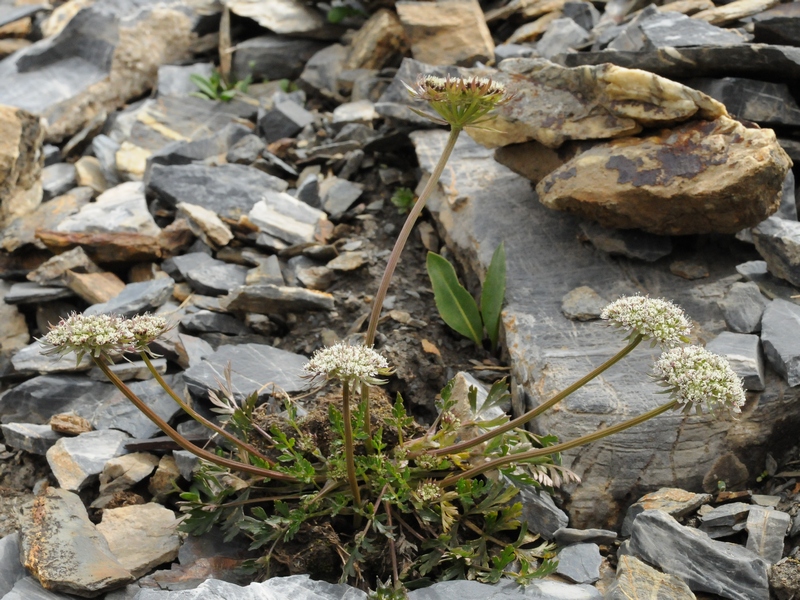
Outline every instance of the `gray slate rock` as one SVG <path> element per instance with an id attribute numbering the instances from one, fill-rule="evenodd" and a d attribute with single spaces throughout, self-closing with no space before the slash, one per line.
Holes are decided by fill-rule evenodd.
<path id="1" fill-rule="evenodd" d="M 212 74 L 214 69 L 214 65 L 210 63 L 197 63 L 189 65 L 163 65 L 158 68 L 157 83 L 157 94 L 160 96 L 176 96 L 183 97 L 198 92 L 198 88 L 191 79 L 191 75 L 199 75 L 207 80 Z"/>
<path id="2" fill-rule="evenodd" d="M 669 236 L 660 236 L 637 230 L 625 230 L 609 229 L 591 221 L 581 221 L 580 229 L 589 242 L 599 250 L 612 255 L 619 255 L 648 262 L 652 262 L 669 255 L 672 251 L 672 244 Z"/>
<path id="3" fill-rule="evenodd" d="M 140 380 L 144 380 L 151 379 L 153 376 L 145 362 L 141 360 L 135 361 L 125 361 L 108 366 L 109 370 L 115 374 L 121 381 Z M 152 358 L 151 363 L 158 373 L 162 375 L 166 373 L 167 367 L 167 361 L 163 358 Z M 99 381 L 107 382 L 108 378 L 100 368 L 95 366 L 88 372 L 89 378 Z"/>
<path id="4" fill-rule="evenodd" d="M 21 349 L 12 356 L 11 362 L 15 370 L 21 374 L 43 374 L 77 372 L 89 370 L 93 364 L 89 356 L 84 355 L 79 363 L 77 360 L 77 356 L 74 352 L 61 356 L 54 354 L 47 355 L 43 354 L 44 348 L 40 342 L 36 341 Z"/>
<path id="5" fill-rule="evenodd" d="M 800 384 L 800 307 L 792 303 L 779 299 L 775 299 L 767 306 L 762 319 L 762 332 L 761 339 L 766 357 L 771 366 L 787 380 L 789 385 L 793 387 Z"/>
<path id="6" fill-rule="evenodd" d="M 319 187 L 319 194 L 323 209 L 334 219 L 340 218 L 361 196 L 363 192 L 363 184 L 354 183 L 338 177 L 329 177 L 322 182 Z"/>
<path id="7" fill-rule="evenodd" d="M 87 512 L 79 496 L 63 489 L 49 487 L 45 492 L 23 507 L 20 515 L 21 549 L 20 554 L 25 565 L 35 570 L 36 578 L 50 590 L 90 597 L 131 582 L 134 578 L 114 557 L 105 540 L 88 518 Z"/>
<path id="8" fill-rule="evenodd" d="M 226 155 L 226 162 L 247 165 L 254 163 L 265 149 L 267 144 L 257 135 L 249 134 L 243 137 L 232 146 Z"/>
<path id="9" fill-rule="evenodd" d="M 172 295 L 175 282 L 168 276 L 147 281 L 127 284 L 121 293 L 107 302 L 93 305 L 84 311 L 85 315 L 106 314 L 115 314 L 130 317 L 135 315 L 153 311 L 165 303 Z"/>
<path id="10" fill-rule="evenodd" d="M 277 102 L 271 110 L 259 111 L 258 124 L 259 131 L 267 142 L 271 143 L 283 138 L 293 138 L 306 126 L 314 121 L 314 115 L 293 101 L 288 101 Z"/>
<path id="11" fill-rule="evenodd" d="M 28 380 L 7 391 L 0 396 L 0 419 L 3 423 L 20 422 L 38 424 L 46 424 L 54 414 L 73 412 L 85 418 L 90 418 L 97 405 L 113 394 L 116 389 L 112 384 L 93 381 L 85 377 L 73 375 L 43 375 Z"/>
<path id="12" fill-rule="evenodd" d="M 100 195 L 95 202 L 85 205 L 75 214 L 61 221 L 55 229 L 60 232 L 115 232 L 136 233 L 144 235 L 156 236 L 162 231 L 156 224 L 148 209 L 144 193 L 144 188 L 142 182 L 126 182 L 110 189 Z"/>
<path id="13" fill-rule="evenodd" d="M 631 537 L 620 550 L 622 554 L 630 554 L 668 573 L 681 578 L 693 591 L 707 592 L 734 600 L 769 600 L 768 573 L 768 563 L 749 550 L 738 545 L 715 541 L 702 532 L 679 524 L 676 520 L 662 511 L 653 510 L 644 512 L 637 517 L 633 525 Z"/>
<path id="14" fill-rule="evenodd" d="M 608 47 L 610 50 L 642 52 L 655 50 L 661 48 L 677 48 L 702 45 L 733 45 L 745 43 L 746 39 L 735 33 L 698 19 L 694 19 L 677 12 L 661 12 L 653 11 L 644 18 L 634 20 Z"/>
<path id="15" fill-rule="evenodd" d="M 784 539 L 791 523 L 791 518 L 789 514 L 784 512 L 759 506 L 752 506 L 749 512 L 746 523 L 748 534 L 746 548 L 753 551 L 770 564 L 775 564 L 783 557 Z"/>
<path id="16" fill-rule="evenodd" d="M 565 546 L 578 543 L 593 543 L 603 545 L 609 545 L 615 543 L 618 534 L 614 531 L 602 529 L 587 529 L 583 530 L 563 527 L 555 531 L 552 540 L 560 546 Z"/>
<path id="17" fill-rule="evenodd" d="M 691 513 L 698 508 L 712 499 L 711 494 L 698 494 L 675 488 L 663 488 L 642 497 L 628 508 L 621 530 L 621 536 L 626 537 L 631 535 L 632 526 L 639 514 L 651 509 L 658 509 L 673 517 L 680 518 Z"/>
<path id="18" fill-rule="evenodd" d="M 201 294 L 213 296 L 224 295 L 239 286 L 244 285 L 248 269 L 244 266 L 227 263 L 213 258 L 204 253 L 196 252 L 174 257 L 173 261 L 183 277 L 195 291 Z"/>
<path id="19" fill-rule="evenodd" d="M 180 322 L 181 326 L 189 332 L 198 333 L 218 332 L 233 335 L 241 335 L 250 333 L 249 328 L 245 326 L 242 322 L 232 316 L 218 313 L 206 310 L 202 310 L 183 317 Z"/>
<path id="20" fill-rule="evenodd" d="M 579 584 L 591 584 L 600 579 L 600 567 L 603 561 L 597 544 L 591 543 L 577 543 L 562 549 L 558 554 L 558 566 L 555 572 Z"/>
<path id="21" fill-rule="evenodd" d="M 549 580 L 534 580 L 527 587 L 522 587 L 511 581 L 502 580 L 497 584 L 487 584 L 474 581 L 457 580 L 437 583 L 429 587 L 409 592 L 409 600 L 452 600 L 456 597 L 460 600 L 599 600 L 602 596 L 592 585 L 575 585 Z"/>
<path id="22" fill-rule="evenodd" d="M 755 335 L 743 334 L 728 332 L 723 332 L 713 340 L 706 345 L 706 349 L 724 357 L 728 360 L 736 375 L 743 379 L 745 389 L 753 391 L 761 391 L 765 389 L 765 379 L 764 362 L 759 337 Z"/>
<path id="23" fill-rule="evenodd" d="M 349 53 L 349 49 L 341 44 L 334 44 L 318 51 L 307 61 L 300 77 L 301 81 L 322 94 L 330 97 L 338 94 L 337 79 L 343 68 L 343 64 Z"/>
<path id="24" fill-rule="evenodd" d="M 600 19 L 600 13 L 590 2 L 582 1 L 570 1 L 565 3 L 562 9 L 562 14 L 567 17 L 573 20 L 585 30 L 591 31 Z"/>
<path id="25" fill-rule="evenodd" d="M 303 356 L 265 345 L 253 344 L 221 346 L 217 351 L 203 359 L 199 365 L 187 369 L 183 374 L 187 387 L 194 397 L 206 399 L 209 390 L 219 390 L 219 381 L 224 381 L 224 370 L 230 363 L 232 380 L 232 390 L 239 401 L 257 389 L 261 398 L 266 399 L 272 392 L 272 386 L 262 387 L 269 383 L 273 383 L 281 389 L 290 394 L 309 389 L 309 380 L 303 377 L 303 367 L 308 360 Z"/>
<path id="26" fill-rule="evenodd" d="M 221 217 L 236 219 L 248 213 L 267 191 L 281 192 L 287 189 L 288 185 L 285 181 L 255 169 L 235 164 L 229 164 L 212 167 L 198 164 L 168 165 L 153 164 L 147 182 L 147 193 L 157 198 L 170 207 L 175 207 L 182 202 L 195 204 L 216 212 Z"/>
<path id="27" fill-rule="evenodd" d="M 767 301 L 762 295 L 757 284 L 753 282 L 735 282 L 723 300 L 719 303 L 725 317 L 726 323 L 731 331 L 742 333 L 752 333 L 761 330 L 761 320 Z"/>
<path id="28" fill-rule="evenodd" d="M 64 489 L 77 492 L 89 484 L 95 481 L 108 460 L 126 453 L 124 445 L 130 438 L 126 433 L 115 430 L 102 430 L 83 433 L 75 437 L 62 437 L 46 453 L 47 461 L 60 487 Z"/>
<path id="29" fill-rule="evenodd" d="M 0 540 L 0 598 L 4 597 L 13 587 L 17 582 L 26 577 L 27 573 L 20 562 L 19 541 L 19 534 L 15 531 L 14 533 L 7 535 Z"/>
<path id="30" fill-rule="evenodd" d="M 736 271 L 746 279 L 751 282 L 756 283 L 763 294 L 770 298 L 778 298 L 795 303 L 797 292 L 796 288 L 789 285 L 783 280 L 776 277 L 769 273 L 766 261 L 761 260 L 752 260 L 735 266 Z"/>
<path id="31" fill-rule="evenodd" d="M 186 140 L 148 144 L 149 138 L 139 141 L 145 146 L 154 145 L 153 152 L 147 160 L 144 176 L 144 185 L 149 186 L 154 165 L 169 166 L 198 164 L 203 167 L 206 160 L 217 162 L 218 156 L 226 154 L 240 139 L 251 134 L 251 129 L 239 123 L 231 121 L 233 114 L 216 114 L 208 115 L 198 110 L 203 117 L 211 118 L 211 123 L 199 125 L 198 129 L 202 131 L 211 130 L 214 134 L 198 137 L 189 132 L 185 135 Z M 216 103 L 190 98 L 173 98 L 169 97 L 160 99 L 167 109 L 177 110 L 171 106 L 178 103 L 184 108 L 192 109 L 192 101 L 202 103 L 201 108 L 222 104 L 227 105 L 232 103 Z M 162 111 L 158 110 L 159 117 L 163 118 Z M 186 119 L 184 114 L 177 118 Z M 138 112 L 131 116 L 137 118 Z M 185 107 L 182 102 L 189 102 Z M 149 111 L 141 111 L 148 115 Z M 176 126 L 168 121 L 169 125 Z M 222 121 L 221 125 L 216 123 Z"/>
<path id="32" fill-rule="evenodd" d="M 92 139 L 91 147 L 94 155 L 100 163 L 101 169 L 106 181 L 109 185 L 115 186 L 120 183 L 119 178 L 119 174 L 116 165 L 116 153 L 122 146 L 110 137 L 104 134 L 99 134 Z"/>
<path id="33" fill-rule="evenodd" d="M 741 502 L 733 502 L 716 507 L 711 510 L 704 513 L 701 517 L 699 530 L 705 532 L 709 537 L 713 539 L 730 536 L 744 529 L 752 505 Z"/>
<path id="34" fill-rule="evenodd" d="M 263 79 L 271 81 L 286 79 L 294 80 L 301 74 L 306 62 L 317 52 L 326 46 L 326 44 L 312 39 L 293 38 L 282 35 L 265 35 L 246 40 L 236 45 L 233 57 L 232 74 L 235 79 L 243 79 L 249 75 L 256 79 Z"/>
<path id="35" fill-rule="evenodd" d="M 69 288 L 58 286 L 47 286 L 41 285 L 35 282 L 20 282 L 13 284 L 4 297 L 4 302 L 8 304 L 19 304 L 42 303 L 74 296 L 74 294 Z"/>
<path id="36" fill-rule="evenodd" d="M 41 172 L 43 193 L 43 201 L 49 200 L 65 193 L 77 186 L 75 165 L 68 163 L 57 163 L 43 168 Z"/>
<path id="37" fill-rule="evenodd" d="M 556 506 L 550 495 L 542 490 L 538 490 L 529 485 L 520 489 L 519 499 L 523 506 L 523 513 L 522 518 L 526 521 L 529 531 L 539 534 L 545 539 L 552 540 L 556 531 L 567 526 L 569 519 L 568 515 Z"/>
<path id="38" fill-rule="evenodd" d="M 726 77 L 718 79 L 704 78 L 691 79 L 682 83 L 701 91 L 724 104 L 730 113 L 739 118 L 753 121 L 766 126 L 789 126 L 796 127 L 800 125 L 800 109 L 785 83 L 775 83 L 735 77 Z"/>
<path id="39" fill-rule="evenodd" d="M 295 287 L 268 285 L 258 285 L 256 286 L 243 286 L 234 290 L 220 301 L 223 309 L 233 312 L 241 311 L 262 314 L 283 314 L 289 312 L 298 312 L 318 310 L 334 310 L 334 299 L 332 295 L 327 293 Z"/>
<path id="40" fill-rule="evenodd" d="M 572 51 L 586 45 L 590 38 L 589 32 L 571 18 L 559 18 L 551 22 L 548 26 L 547 30 L 538 42 L 536 48 L 539 55 L 549 59 L 556 55 Z"/>
<path id="41" fill-rule="evenodd" d="M 137 439 L 148 439 L 160 431 L 156 425 L 140 411 L 118 390 L 112 384 L 104 384 L 114 391 L 97 403 L 89 419 L 95 429 L 100 430 L 113 428 L 124 432 Z M 180 408 L 154 378 L 149 380 L 132 382 L 127 385 L 138 397 L 160 417 L 168 422 L 181 412 Z M 180 395 L 185 397 L 182 374 L 164 376 L 165 381 Z"/>
<path id="42" fill-rule="evenodd" d="M 783 46 L 774 46 L 766 44 L 707 44 L 704 39 L 699 45 L 679 48 L 668 47 L 647 51 L 616 51 L 612 50 L 574 53 L 554 57 L 554 62 L 570 67 L 608 63 L 628 68 L 637 68 L 672 79 L 679 79 L 695 77 L 715 77 L 722 73 L 728 76 L 748 77 L 756 79 L 772 79 L 780 81 L 788 81 L 800 76 L 800 49 Z"/>
<path id="43" fill-rule="evenodd" d="M 642 594 L 646 594 L 649 600 L 695 600 L 695 596 L 689 588 L 680 578 L 660 572 L 632 556 L 620 556 L 618 563 L 615 581 L 606 592 L 603 600 L 629 600 L 639 598 Z"/>
<path id="44" fill-rule="evenodd" d="M 49 425 L 42 425 L 23 423 L 10 423 L 1 425 L 5 445 L 20 450 L 39 455 L 44 455 L 62 436 L 51 429 Z"/>
<path id="45" fill-rule="evenodd" d="M 249 220 L 265 233 L 289 244 L 301 244 L 314 242 L 319 229 L 322 224 L 327 219 L 325 213 L 297 199 L 286 193 L 267 191 L 262 191 L 258 202 L 253 205 L 248 215 Z"/>
<path id="46" fill-rule="evenodd" d="M 766 262 L 771 273 L 789 282 L 795 286 L 800 286 L 800 222 L 780 218 L 772 216 L 752 229 L 753 239 L 756 249 Z"/>

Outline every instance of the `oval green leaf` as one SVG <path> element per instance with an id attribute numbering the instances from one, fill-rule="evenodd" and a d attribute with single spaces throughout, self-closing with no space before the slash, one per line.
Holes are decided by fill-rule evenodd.
<path id="1" fill-rule="evenodd" d="M 427 256 L 426 267 L 433 287 L 435 302 L 440 315 L 447 325 L 456 331 L 480 345 L 482 341 L 482 333 L 483 329 L 479 310 L 476 302 L 469 292 L 459 283 L 453 266 L 443 257 L 430 251 Z"/>

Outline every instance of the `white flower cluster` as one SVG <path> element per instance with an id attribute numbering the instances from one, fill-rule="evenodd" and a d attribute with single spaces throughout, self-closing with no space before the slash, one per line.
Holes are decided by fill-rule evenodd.
<path id="1" fill-rule="evenodd" d="M 146 351 L 147 345 L 162 333 L 166 327 L 166 321 L 161 317 L 147 314 L 128 319 L 115 315 L 89 315 L 73 313 L 53 327 L 40 341 L 45 348 L 44 354 L 67 354 L 74 351 L 80 360 L 85 353 L 95 357 L 133 351 Z"/>
<path id="2" fill-rule="evenodd" d="M 686 346 L 671 349 L 663 353 L 655 364 L 654 371 L 655 376 L 661 379 L 672 392 L 677 400 L 686 406 L 694 406 L 697 410 L 704 402 L 711 413 L 720 407 L 739 413 L 746 400 L 742 382 L 734 372 L 726 359 L 697 346 Z"/>
<path id="3" fill-rule="evenodd" d="M 441 487 L 435 483 L 430 481 L 426 481 L 419 484 L 416 491 L 416 495 L 421 501 L 426 503 L 431 502 L 435 502 L 440 499 L 442 491 Z"/>
<path id="4" fill-rule="evenodd" d="M 645 339 L 651 339 L 656 343 L 669 347 L 676 345 L 681 342 L 686 342 L 691 329 L 690 324 L 681 308 L 666 300 L 649 298 L 645 296 L 628 296 L 620 299 L 608 305 L 601 313 L 601 318 L 609 321 L 614 325 L 623 329 L 631 331 L 632 335 L 639 334 Z"/>
<path id="5" fill-rule="evenodd" d="M 391 373 L 387 360 L 373 349 L 363 345 L 351 345 L 341 342 L 331 346 L 317 350 L 303 369 L 311 375 L 323 375 L 329 378 L 341 379 L 343 382 L 360 381 L 375 385 L 383 384 L 384 380 L 378 378 L 377 375 L 387 375 Z"/>

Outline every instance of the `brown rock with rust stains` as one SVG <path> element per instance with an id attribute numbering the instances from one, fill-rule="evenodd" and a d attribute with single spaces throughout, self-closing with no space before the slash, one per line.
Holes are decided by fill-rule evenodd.
<path id="1" fill-rule="evenodd" d="M 122 566 L 112 553 L 105 539 L 90 521 L 86 510 L 78 495 L 62 489 L 51 487 L 22 508 L 20 519 L 20 546 L 21 562 L 42 585 L 47 590 L 68 593 L 90 598 L 133 581 L 131 573 Z"/>
<path id="2" fill-rule="evenodd" d="M 10 219 L 31 213 L 38 207 L 42 199 L 41 171 L 43 166 L 43 154 L 41 150 L 45 131 L 38 117 L 22 109 L 0 105 L 0 214 L 3 224 Z"/>
<path id="3" fill-rule="evenodd" d="M 83 247 L 87 254 L 98 264 L 139 262 L 160 259 L 162 254 L 162 248 L 158 237 L 134 233 L 114 232 L 63 232 L 38 230 L 36 236 L 52 253 L 59 254 L 79 246 Z"/>
<path id="4" fill-rule="evenodd" d="M 540 201 L 547 207 L 573 213 L 598 222 L 604 227 L 624 229 L 636 228 L 660 235 L 677 235 L 719 233 L 731 234 L 761 222 L 779 208 L 783 181 L 792 162 L 779 145 L 772 130 L 748 129 L 726 116 L 716 120 L 693 122 L 643 138 L 627 138 L 597 145 L 569 161 L 542 180 L 536 187 Z"/>
<path id="5" fill-rule="evenodd" d="M 395 5 L 397 12 L 411 46 L 412 55 L 417 60 L 436 65 L 470 65 L 477 61 L 486 62 L 494 57 L 494 44 L 481 8 L 477 0 L 439 0 L 432 2 L 399 1 Z"/>

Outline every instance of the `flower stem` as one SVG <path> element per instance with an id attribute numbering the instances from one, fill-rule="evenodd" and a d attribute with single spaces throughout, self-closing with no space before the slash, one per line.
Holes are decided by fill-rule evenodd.
<path id="1" fill-rule="evenodd" d="M 161 418 L 148 406 L 123 382 L 110 370 L 103 360 L 97 357 L 92 357 L 95 363 L 112 383 L 146 416 L 180 447 L 198 457 L 213 463 L 236 471 L 243 472 L 266 478 L 296 483 L 301 483 L 298 479 L 289 475 L 276 471 L 264 469 L 225 458 L 193 445 Z"/>
<path id="2" fill-rule="evenodd" d="M 666 403 L 638 416 L 613 426 L 607 427 L 567 442 L 547 447 L 509 455 L 487 462 L 479 466 L 445 478 L 440 482 L 440 486 L 444 488 L 455 483 L 460 479 L 470 479 L 488 471 L 496 469 L 511 463 L 520 462 L 542 456 L 563 452 L 579 446 L 587 444 L 638 425 L 665 412 L 674 408 L 678 405 L 678 401 L 673 399 Z"/>
<path id="3" fill-rule="evenodd" d="M 255 456 L 264 461 L 272 467 L 275 462 L 261 453 L 253 446 L 240 440 L 230 433 L 204 417 L 198 413 L 187 403 L 179 396 L 175 392 L 157 371 L 148 356 L 144 351 L 139 354 L 156 380 L 161 386 L 179 406 L 182 410 L 199 423 L 212 430 L 231 442 L 241 450 Z"/>
<path id="4" fill-rule="evenodd" d="M 412 208 L 396 241 L 389 259 L 377 292 L 373 300 L 373 305 L 365 341 L 366 346 L 371 347 L 374 343 L 381 311 L 389 286 L 403 249 L 416 221 L 420 214 L 427 200 L 435 188 L 454 147 L 462 128 L 453 127 L 450 132 L 449 137 L 442 154 L 417 201 Z"/>
<path id="5" fill-rule="evenodd" d="M 347 475 L 354 501 L 356 506 L 361 506 L 361 498 L 356 473 L 354 459 L 354 447 L 352 425 L 350 406 L 350 382 L 344 379 L 342 393 L 343 401 L 342 414 L 344 423 L 345 449 L 345 454 Z"/>
<path id="6" fill-rule="evenodd" d="M 633 350 L 643 339 L 641 335 L 636 335 L 628 345 L 595 369 L 560 392 L 544 403 L 501 426 L 494 428 L 487 432 L 474 438 L 449 446 L 428 451 L 431 455 L 454 454 L 476 446 L 497 436 L 512 430 L 527 423 L 559 402 L 618 362 Z M 415 441 L 411 440 L 409 444 Z"/>

